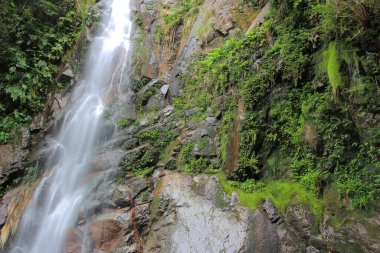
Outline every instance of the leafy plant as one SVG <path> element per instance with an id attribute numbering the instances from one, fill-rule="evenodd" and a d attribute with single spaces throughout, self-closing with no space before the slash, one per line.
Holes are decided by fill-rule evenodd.
<path id="1" fill-rule="evenodd" d="M 133 124 L 132 120 L 124 118 L 122 118 L 118 120 L 117 124 L 118 128 L 124 128 L 129 126 Z"/>
<path id="2" fill-rule="evenodd" d="M 52 93 L 61 86 L 57 79 L 61 70 L 61 66 L 71 48 L 73 47 L 80 34 L 85 15 L 85 10 L 93 1 L 82 0 L 78 1 L 71 0 L 61 1 L 44 0 L 30 1 L 23 0 L 13 1 L 2 1 L 0 16 L 0 45 L 1 49 L 0 54 L 0 96 L 2 97 L 0 115 L 0 136 L 2 144 L 8 142 L 12 136 L 11 132 L 15 132 L 15 129 L 28 122 L 33 115 L 41 110 Z M 25 120 L 19 120 L 15 114 L 22 114 Z"/>

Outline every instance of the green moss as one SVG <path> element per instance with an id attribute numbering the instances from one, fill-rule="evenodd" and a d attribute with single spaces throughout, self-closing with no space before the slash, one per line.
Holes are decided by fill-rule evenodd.
<path id="1" fill-rule="evenodd" d="M 232 181 L 227 181 L 223 175 L 219 174 L 220 183 L 223 188 L 227 194 L 232 194 L 232 192 L 237 192 L 239 196 L 241 204 L 248 207 L 253 210 L 256 210 L 259 205 L 267 198 L 270 198 L 282 214 L 286 214 L 286 208 L 291 205 L 298 204 L 306 207 L 310 209 L 310 210 L 317 219 L 318 220 L 322 220 L 323 209 L 324 205 L 322 201 L 316 198 L 312 193 L 305 190 L 302 185 L 298 183 L 287 181 L 272 181 L 267 183 L 266 186 L 256 192 L 248 193 L 241 189 L 237 187 L 232 186 Z"/>

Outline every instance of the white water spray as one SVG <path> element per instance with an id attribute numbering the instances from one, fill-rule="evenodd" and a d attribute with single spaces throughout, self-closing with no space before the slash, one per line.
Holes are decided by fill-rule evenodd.
<path id="1" fill-rule="evenodd" d="M 74 91 L 60 130 L 50 147 L 51 153 L 46 165 L 47 170 L 51 169 L 49 175 L 42 179 L 40 184 L 34 194 L 32 202 L 24 212 L 15 241 L 10 247 L 11 253 L 51 253 L 64 251 L 68 231 L 77 224 L 80 210 L 93 187 L 96 176 L 91 175 L 91 166 L 89 166 L 89 160 L 100 141 L 99 127 L 103 117 L 102 113 L 105 107 L 105 97 L 113 85 L 112 82 L 118 74 L 118 90 L 123 77 L 124 69 L 126 65 L 130 43 L 131 24 L 130 17 L 129 0 L 113 0 L 109 14 L 104 17 L 102 23 L 105 29 L 93 40 L 82 80 Z"/>

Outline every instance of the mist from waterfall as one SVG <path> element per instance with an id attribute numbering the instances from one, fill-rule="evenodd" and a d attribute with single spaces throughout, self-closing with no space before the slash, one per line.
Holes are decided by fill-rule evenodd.
<path id="1" fill-rule="evenodd" d="M 80 212 L 96 182 L 102 176 L 91 170 L 90 159 L 96 149 L 101 143 L 102 138 L 100 128 L 104 116 L 103 112 L 107 106 L 106 97 L 115 84 L 119 91 L 126 83 L 125 70 L 128 60 L 131 28 L 129 0 L 112 0 L 101 22 L 100 31 L 91 43 L 87 60 L 81 80 L 76 86 L 70 99 L 70 103 L 62 120 L 62 124 L 49 146 L 50 153 L 45 166 L 45 174 L 34 194 L 32 202 L 25 210 L 14 241 L 9 248 L 12 253 L 45 253 L 64 252 L 68 231 L 75 226 L 80 218 Z M 86 252 L 86 249 L 82 248 L 82 252 Z"/>

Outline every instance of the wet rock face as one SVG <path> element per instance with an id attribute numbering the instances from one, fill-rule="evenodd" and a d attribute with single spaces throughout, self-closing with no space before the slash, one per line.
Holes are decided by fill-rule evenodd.
<path id="1" fill-rule="evenodd" d="M 271 252 L 269 253 L 281 252 L 280 247 L 279 238 L 276 232 L 276 229 L 269 220 L 266 219 L 262 211 L 258 211 L 254 213 L 252 228 L 253 226 L 252 233 L 252 240 L 251 245 L 252 243 L 253 252 Z"/>
<path id="2" fill-rule="evenodd" d="M 142 246 L 142 237 L 150 221 L 149 210 L 149 204 L 152 187 L 151 186 L 151 178 L 142 176 L 129 178 L 122 182 L 115 182 L 120 178 L 120 174 L 107 174 L 107 180 L 104 180 L 97 186 L 84 204 L 76 226 L 67 233 L 67 244 L 65 249 L 65 253 L 71 253 L 94 252 L 100 253 L 113 252 L 141 252 Z"/>
<path id="3" fill-rule="evenodd" d="M 159 211 L 163 214 L 155 220 L 147 236 L 147 240 L 145 245 L 147 252 L 248 252 L 248 240 L 246 231 L 249 227 L 251 212 L 246 208 L 235 206 L 231 208 L 229 200 L 225 199 L 215 176 L 205 176 L 202 178 L 192 178 L 191 176 L 174 172 L 165 172 L 166 174 L 159 181 L 159 186 L 155 193 L 155 198 L 159 198 L 159 206 L 163 208 Z M 151 207 L 153 214 L 158 211 Z M 195 191 L 192 189 L 199 189 Z"/>
<path id="4" fill-rule="evenodd" d="M 142 176 L 129 178 L 123 183 L 114 183 L 108 180 L 104 181 L 90 197 L 95 199 L 90 203 L 98 203 L 97 211 L 90 213 L 88 217 L 80 219 L 77 226 L 67 234 L 69 243 L 66 248 L 66 252 L 282 252 L 306 252 L 300 250 L 298 237 L 290 233 L 284 223 L 279 224 L 278 214 L 273 205 L 269 201 L 255 212 L 239 205 L 238 197 L 229 197 L 225 195 L 219 184 L 217 176 L 203 175 L 191 176 L 184 173 L 157 170 L 152 177 Z"/>
<path id="5" fill-rule="evenodd" d="M 9 251 L 4 251 L 3 246 L 7 243 L 8 239 L 13 237 L 15 235 L 20 218 L 24 210 L 29 203 L 38 184 L 38 182 L 34 182 L 29 184 L 20 186 L 7 192 L 2 198 L 0 204 L 0 252 L 7 252 Z"/>
<path id="6" fill-rule="evenodd" d="M 15 179 L 25 174 L 25 170 L 24 168 L 27 163 L 27 160 L 30 153 L 30 149 L 29 151 L 28 146 L 22 143 L 15 145 L 11 144 L 7 145 L 0 145 L 0 185 L 5 187 L 11 183 Z"/>
<path id="7" fill-rule="evenodd" d="M 287 218 L 288 222 L 294 227 L 295 227 L 297 231 L 301 234 L 302 238 L 307 239 L 308 237 L 309 239 L 312 234 L 313 225 L 311 212 L 307 210 L 298 206 L 290 206 L 288 209 Z"/>
<path id="8" fill-rule="evenodd" d="M 323 241 L 324 249 L 327 249 L 327 251 L 338 252 L 363 252 L 367 253 L 378 252 L 380 251 L 380 236 L 378 232 L 377 233 L 380 224 L 380 220 L 379 215 L 373 218 L 362 220 L 352 220 L 347 222 L 339 229 L 335 229 L 330 225 L 329 221 L 331 218 L 328 213 L 324 215 L 323 221 L 320 227 L 320 235 L 318 236 L 319 242 Z M 320 249 L 317 245 L 312 245 Z"/>
<path id="9" fill-rule="evenodd" d="M 211 48 L 221 44 L 224 37 L 233 36 L 237 34 L 243 34 L 252 20 L 252 8 L 243 0 L 234 1 L 206 0 L 200 8 L 195 19 L 191 21 L 194 24 L 186 24 L 188 20 L 173 27 L 167 27 L 166 23 L 162 21 L 163 17 L 179 6 L 179 1 L 175 0 L 165 1 L 143 0 L 133 0 L 131 8 L 135 17 L 134 21 L 136 25 L 133 34 L 134 41 L 133 47 L 137 53 L 132 57 L 138 64 L 132 67 L 131 71 L 132 79 L 138 82 L 144 80 L 144 78 L 153 79 L 160 77 L 167 82 L 168 88 L 164 93 L 170 97 L 179 95 L 182 83 L 178 77 L 186 70 L 192 60 L 200 53 L 206 52 Z M 171 28 L 167 34 L 161 34 L 162 30 Z"/>
<path id="10" fill-rule="evenodd" d="M 99 221 L 92 223 L 89 230 L 90 230 L 90 235 L 94 243 L 94 249 L 99 250 L 106 251 L 108 251 L 112 248 L 112 244 L 115 244 L 120 236 L 123 232 L 117 221 L 111 220 L 102 220 L 104 221 Z"/>

